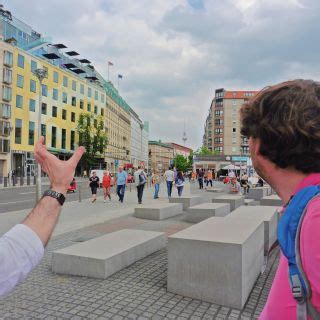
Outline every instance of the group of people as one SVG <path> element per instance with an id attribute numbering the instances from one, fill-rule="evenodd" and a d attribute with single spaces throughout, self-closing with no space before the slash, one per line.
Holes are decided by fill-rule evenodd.
<path id="1" fill-rule="evenodd" d="M 213 170 L 210 170 L 200 169 L 196 171 L 193 171 L 191 174 L 191 181 L 193 181 L 197 180 L 199 185 L 199 189 L 203 189 L 205 184 L 206 187 L 208 187 L 210 183 L 211 188 L 213 186 L 213 182 L 215 178 L 215 175 Z"/>

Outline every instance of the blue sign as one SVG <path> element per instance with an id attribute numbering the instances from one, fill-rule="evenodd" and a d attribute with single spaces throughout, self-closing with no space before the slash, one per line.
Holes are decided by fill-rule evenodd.
<path id="1" fill-rule="evenodd" d="M 115 159 L 115 166 L 118 166 L 119 164 L 119 160 L 117 159 Z"/>
<path id="2" fill-rule="evenodd" d="M 232 161 L 241 162 L 247 162 L 248 157 L 244 156 L 240 157 L 242 156 L 233 156 L 232 159 Z"/>

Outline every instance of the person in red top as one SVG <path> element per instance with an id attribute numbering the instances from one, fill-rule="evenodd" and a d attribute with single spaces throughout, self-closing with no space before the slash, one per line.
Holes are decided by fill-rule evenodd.
<path id="1" fill-rule="evenodd" d="M 111 187 L 111 181 L 112 177 L 110 175 L 109 171 L 104 171 L 103 180 L 102 179 L 102 184 L 104 195 L 104 202 L 106 202 L 107 198 L 108 197 L 111 202 L 111 191 L 110 193 Z"/>
<path id="2" fill-rule="evenodd" d="M 255 170 L 279 195 L 285 208 L 293 196 L 304 187 L 320 185 L 320 83 L 310 80 L 293 80 L 269 87 L 263 90 L 241 108 L 241 115 L 242 125 L 241 134 L 248 138 L 250 153 Z M 306 207 L 306 214 L 301 226 L 300 242 L 299 242 L 302 266 L 310 285 L 312 293 L 311 301 L 316 310 L 320 312 L 320 196 L 315 196 Z M 279 265 L 271 288 L 267 302 L 260 316 L 261 320 L 278 320 L 297 319 L 297 302 L 294 298 L 289 283 L 289 271 L 288 260 L 281 251 Z M 310 314 L 307 319 L 312 319 Z"/>

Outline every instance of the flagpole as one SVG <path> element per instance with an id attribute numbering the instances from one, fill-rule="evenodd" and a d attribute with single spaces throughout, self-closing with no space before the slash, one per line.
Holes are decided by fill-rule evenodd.
<path id="1" fill-rule="evenodd" d="M 107 66 L 108 79 L 108 83 L 110 81 L 109 74 L 109 69 L 110 65 L 108 61 Z"/>
<path id="2" fill-rule="evenodd" d="M 119 90 L 119 75 L 118 77 L 118 92 Z"/>

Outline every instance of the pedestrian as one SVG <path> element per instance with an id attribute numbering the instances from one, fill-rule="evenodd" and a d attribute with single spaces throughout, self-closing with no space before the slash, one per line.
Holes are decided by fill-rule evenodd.
<path id="1" fill-rule="evenodd" d="M 212 170 L 208 170 L 207 177 L 207 181 L 206 185 L 208 188 L 209 182 L 212 188 L 213 185 L 213 177 Z"/>
<path id="2" fill-rule="evenodd" d="M 183 191 L 185 179 L 184 179 L 182 171 L 178 171 L 177 174 L 177 178 L 176 176 L 175 182 L 176 188 L 177 186 L 178 196 L 181 197 L 182 195 L 182 191 Z"/>
<path id="3" fill-rule="evenodd" d="M 279 263 L 266 304 L 260 316 L 260 320 L 301 319 L 320 319 L 320 290 L 319 281 L 320 259 L 320 160 L 320 83 L 310 80 L 294 80 L 278 84 L 264 89 L 241 107 L 241 117 L 242 123 L 241 134 L 248 139 L 250 154 L 253 165 L 259 176 L 263 179 L 274 189 L 281 199 L 284 205 L 278 225 L 278 239 L 281 251 Z"/>
<path id="4" fill-rule="evenodd" d="M 204 169 L 199 169 L 198 175 L 198 179 L 199 187 L 200 190 L 203 189 L 204 172 Z"/>
<path id="5" fill-rule="evenodd" d="M 166 170 L 164 174 L 164 178 L 166 182 L 167 188 L 167 192 L 169 199 L 171 196 L 172 192 L 172 188 L 174 180 L 174 170 L 173 172 L 172 167 L 169 167 L 168 170 Z"/>
<path id="6" fill-rule="evenodd" d="M 106 202 L 107 198 L 108 197 L 111 202 L 111 177 L 109 171 L 104 171 L 104 173 L 102 183 L 103 190 L 104 196 L 104 202 Z"/>
<path id="7" fill-rule="evenodd" d="M 89 179 L 89 187 L 91 188 L 92 200 L 91 202 L 94 203 L 97 199 L 96 200 L 97 192 L 97 191 L 100 185 L 100 181 L 98 176 L 97 176 L 95 171 L 92 171 L 92 175 Z"/>
<path id="8" fill-rule="evenodd" d="M 263 179 L 259 176 L 258 179 L 257 183 L 257 187 L 263 187 L 264 183 Z"/>
<path id="9" fill-rule="evenodd" d="M 44 137 L 41 137 L 35 146 L 34 156 L 43 171 L 48 174 L 49 179 L 52 189 L 44 192 L 43 196 L 23 221 L 12 228 L 0 238 L 0 297 L 8 294 L 19 282 L 23 281 L 26 277 L 39 263 L 43 257 L 47 245 L 57 224 L 67 191 L 69 184 L 73 177 L 75 169 L 85 150 L 81 147 L 74 151 L 73 156 L 67 161 L 60 160 L 54 155 L 49 152 L 44 144 Z"/>
<path id="10" fill-rule="evenodd" d="M 248 194 L 249 192 L 250 187 L 248 179 L 248 175 L 245 173 L 241 176 L 240 183 L 241 186 L 244 190 L 244 194 Z"/>
<path id="11" fill-rule="evenodd" d="M 122 168 L 124 167 L 120 166 L 119 165 L 118 172 L 116 179 L 117 189 L 117 194 L 121 203 L 123 203 L 127 179 L 127 172 Z"/>
<path id="12" fill-rule="evenodd" d="M 147 181 L 146 173 L 144 171 L 142 167 L 143 166 L 138 166 L 138 170 L 134 173 L 134 177 L 135 185 L 137 189 L 138 204 L 142 204 L 142 200 L 144 188 Z"/>
<path id="13" fill-rule="evenodd" d="M 157 170 L 155 170 L 152 175 L 152 183 L 154 187 L 154 199 L 158 199 L 159 198 L 160 182 L 160 178 L 159 171 Z"/>
<path id="14" fill-rule="evenodd" d="M 83 172 L 83 177 L 86 178 L 87 176 L 87 171 L 85 169 Z"/>

